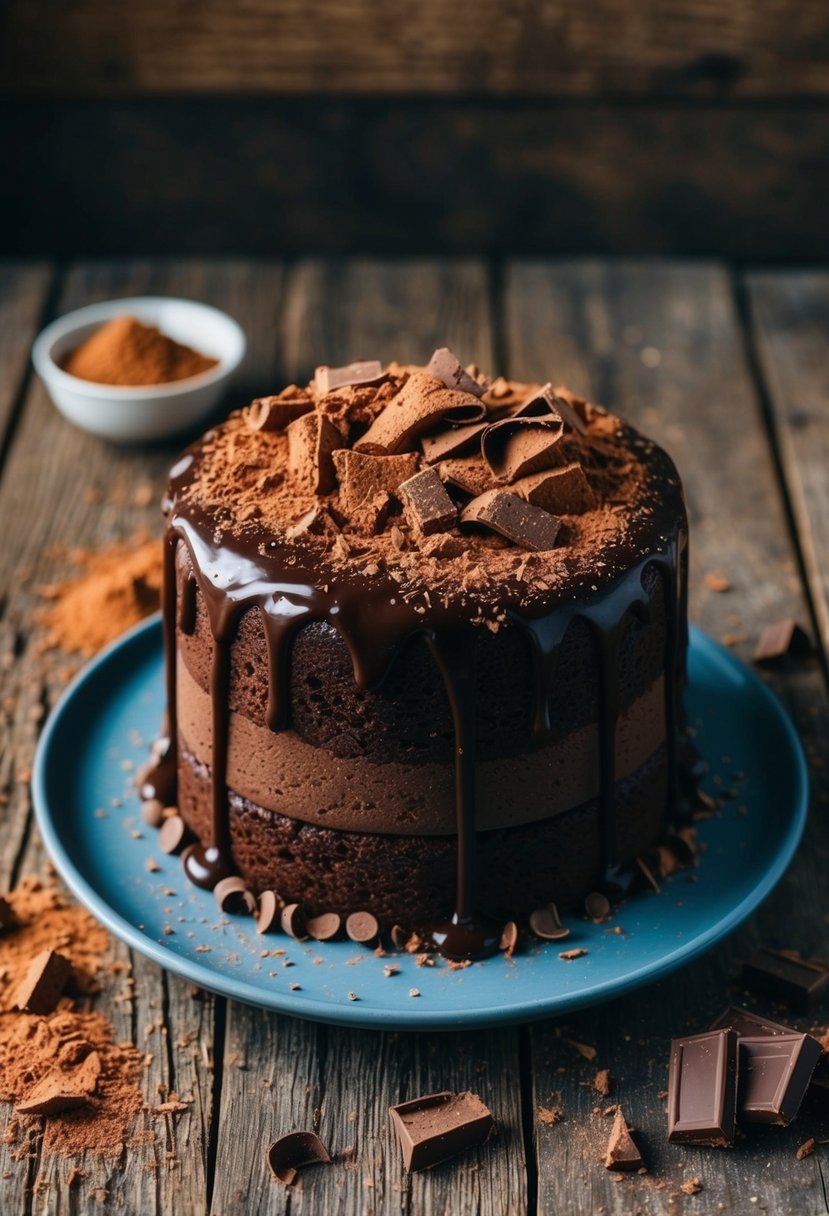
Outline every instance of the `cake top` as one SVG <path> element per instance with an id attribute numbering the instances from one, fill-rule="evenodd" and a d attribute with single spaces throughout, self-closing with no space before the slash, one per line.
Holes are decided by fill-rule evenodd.
<path id="1" fill-rule="evenodd" d="M 169 502 L 173 515 L 210 528 L 210 542 L 321 577 L 383 579 L 406 597 L 468 601 L 484 622 L 496 628 L 508 607 L 527 608 L 560 595 L 597 592 L 655 549 L 667 546 L 685 514 L 677 470 L 663 451 L 613 415 L 559 386 L 489 378 L 444 347 L 423 367 L 364 361 L 337 368 L 321 366 L 307 386 L 290 385 L 275 395 L 257 399 L 192 445 L 172 471 Z"/>

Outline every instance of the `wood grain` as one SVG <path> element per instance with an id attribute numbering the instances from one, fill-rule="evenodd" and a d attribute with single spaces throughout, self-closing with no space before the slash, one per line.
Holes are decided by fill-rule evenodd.
<path id="1" fill-rule="evenodd" d="M 0 653 L 13 657 L 4 680 L 4 700 L 2 790 L 8 797 L 0 859 L 3 882 L 14 882 L 21 874 L 43 872 L 45 861 L 40 840 L 33 827 L 26 771 L 30 768 L 38 722 L 63 688 L 65 664 L 45 664 L 37 653 L 31 615 L 37 601 L 33 588 L 67 571 L 50 553 L 52 545 L 97 546 L 112 538 L 129 536 L 140 526 L 160 534 L 159 497 L 175 447 L 139 452 L 114 448 L 69 426 L 54 410 L 38 380 L 32 380 L 0 487 L 0 517 L 4 522 L 4 542 L 0 550 L 0 585 L 9 590 L 0 630 Z M 112 1206 L 127 1212 L 203 1211 L 208 1185 L 208 1140 L 212 1115 L 213 1076 L 206 1064 L 213 1049 L 214 1001 L 209 997 L 196 1001 L 189 986 L 113 942 L 108 960 L 126 967 L 121 977 L 107 972 L 96 1007 L 112 1020 L 118 1038 L 130 1039 L 151 1056 L 140 1080 L 148 1110 L 139 1117 L 136 1132 L 153 1132 L 120 1158 L 107 1162 L 89 1157 L 80 1163 L 39 1156 L 21 1164 L 10 1159 L 8 1146 L 0 1143 L 0 1212 L 75 1212 L 90 1203 L 98 1185 L 107 1190 Z M 77 267 L 69 272 L 56 304 L 59 312 L 99 299 L 151 292 L 200 298 L 232 311 L 242 321 L 251 342 L 246 372 L 260 385 L 273 375 L 274 336 L 282 276 L 279 267 L 209 263 L 133 264 Z M 157 1121 L 149 1110 L 172 1088 L 192 1103 L 185 1114 Z M 73 1163 L 89 1172 L 77 1187 L 69 1188 L 66 1180 Z M 144 502 L 146 485 L 153 489 L 150 505 L 135 505 Z M 131 994 L 124 980 L 136 980 Z M 174 1153 L 173 1166 L 164 1154 Z"/>
<path id="2" fill-rule="evenodd" d="M 32 343 L 45 307 L 52 276 L 50 268 L 46 264 L 18 263 L 0 264 L 0 389 L 0 453 L 5 450 L 7 436 L 19 395 L 26 379 Z"/>
<path id="3" fill-rule="evenodd" d="M 751 273 L 746 279 L 756 349 L 765 379 L 783 467 L 824 651 L 829 652 L 829 457 L 829 274 L 805 271 L 776 274 Z"/>
<path id="4" fill-rule="evenodd" d="M 826 261 L 825 217 L 829 208 L 829 109 L 794 106 L 529 104 L 454 100 L 222 99 L 127 100 L 114 102 L 0 102 L 0 140 L 16 170 L 0 179 L 0 252 L 63 257 L 205 254 L 292 255 L 549 255 L 599 253 L 717 255 L 741 261 Z M 46 183 L 60 183 L 60 208 Z"/>
<path id="5" fill-rule="evenodd" d="M 429 1036 L 361 1032 L 307 1025 L 231 1003 L 229 1010 L 214 1202 L 215 1216 L 238 1209 L 245 1194 L 249 1211 L 392 1213 L 525 1212 L 526 1182 L 522 1136 L 517 1033 L 513 1031 Z M 302 262 L 292 274 L 286 300 L 281 361 L 290 380 L 303 380 L 319 362 L 344 363 L 355 357 L 425 361 L 436 346 L 447 343 L 485 366 L 492 364 L 488 279 L 479 264 L 349 262 L 337 265 Z M 388 1121 L 388 1106 L 409 1097 L 443 1088 L 474 1089 L 491 1107 L 501 1127 L 498 1139 L 465 1159 L 408 1179 Z M 288 1190 L 270 1179 L 263 1156 L 269 1140 L 292 1129 L 315 1128 L 336 1159 L 335 1165 L 304 1172 L 301 1189 Z"/>
<path id="6" fill-rule="evenodd" d="M 510 371 L 563 381 L 619 410 L 668 447 L 683 474 L 691 515 L 691 609 L 693 619 L 714 634 L 743 634 L 736 650 L 745 658 L 764 622 L 805 611 L 775 472 L 727 274 L 715 266 L 574 264 L 518 264 L 507 276 L 505 334 Z M 818 665 L 807 663 L 775 678 L 772 684 L 792 712 L 813 761 L 814 807 L 806 837 L 794 865 L 766 904 L 725 944 L 669 979 L 604 1007 L 531 1030 L 535 1106 L 563 1108 L 566 1121 L 553 1125 L 537 1124 L 540 1213 L 565 1212 L 576 1193 L 581 1210 L 652 1214 L 675 1211 L 681 1182 L 696 1175 L 704 1185 L 703 1209 L 743 1211 L 752 1194 L 767 1211 L 782 1214 L 825 1210 L 819 1161 L 796 1163 L 794 1149 L 810 1135 L 826 1136 L 826 1112 L 809 1111 L 791 1128 L 769 1136 L 750 1135 L 731 1153 L 697 1150 L 667 1144 L 664 1106 L 658 1094 L 665 1089 L 669 1037 L 706 1028 L 721 1007 L 740 999 L 738 962 L 758 940 L 818 952 L 825 950 L 824 875 L 829 846 L 823 754 L 829 742 L 826 692 Z M 599 1164 L 611 1126 L 591 1085 L 597 1067 L 609 1067 L 617 1082 L 614 1096 L 637 1131 L 651 1175 L 618 1181 Z M 730 579 L 732 591 L 716 595 L 702 584 L 705 571 L 716 571 Z M 596 1046 L 596 1063 L 586 1063 L 572 1046 L 573 1039 Z"/>
<path id="7" fill-rule="evenodd" d="M 45 0 L 20 0 L 7 8 L 0 69 L 5 88 L 20 93 L 102 95 L 184 92 L 439 94 L 473 93 L 502 96 L 688 95 L 797 96 L 829 92 L 829 18 L 823 5 L 800 5 L 795 21 L 786 0 L 754 5 L 745 0 L 726 5 L 707 0 L 660 0 L 633 13 L 624 0 L 598 0 L 587 7 L 525 0 L 506 6 L 496 0 L 461 0 L 449 14 L 439 0 L 421 0 L 419 4 L 359 3 L 355 0 L 319 0 L 311 6 L 298 0 L 249 0 L 229 6 L 217 0 L 204 0 L 198 7 L 155 0 L 115 6 L 100 0 L 78 0 L 69 6 Z"/>

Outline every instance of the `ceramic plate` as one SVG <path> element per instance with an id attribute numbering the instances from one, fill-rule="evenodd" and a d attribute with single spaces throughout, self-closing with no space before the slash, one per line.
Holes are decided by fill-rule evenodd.
<path id="1" fill-rule="evenodd" d="M 710 766 L 709 791 L 736 786 L 739 795 L 715 817 L 699 824 L 699 836 L 706 848 L 693 882 L 682 872 L 664 883 L 660 894 L 640 893 L 618 908 L 611 923 L 598 926 L 573 917 L 567 942 L 534 945 L 511 961 L 499 956 L 457 971 L 439 959 L 434 967 L 418 967 L 413 956 L 382 958 L 349 942 L 299 943 L 282 935 L 258 936 L 250 919 L 220 916 L 211 895 L 186 882 L 178 859 L 159 852 L 155 830 L 143 827 L 132 781 L 159 724 L 164 698 L 161 624 L 156 616 L 122 637 L 86 667 L 64 694 L 40 737 L 33 784 L 38 823 L 55 864 L 73 892 L 111 932 L 170 971 L 217 993 L 303 1018 L 375 1028 L 438 1029 L 509 1023 L 560 1014 L 613 997 L 666 975 L 726 937 L 767 896 L 786 869 L 801 837 L 807 810 L 807 774 L 800 743 L 783 708 L 751 671 L 703 633 L 691 631 L 688 706 L 697 744 Z M 588 953 L 570 963 L 559 958 L 561 948 L 583 947 Z M 400 969 L 391 977 L 383 969 L 390 960 Z"/>

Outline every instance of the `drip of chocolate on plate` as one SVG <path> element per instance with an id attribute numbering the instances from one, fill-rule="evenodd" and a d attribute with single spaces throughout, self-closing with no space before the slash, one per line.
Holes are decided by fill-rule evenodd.
<path id="1" fill-rule="evenodd" d="M 193 632 L 197 591 L 206 607 L 214 644 L 210 685 L 212 708 L 212 839 L 188 848 L 184 866 L 192 882 L 209 889 L 233 872 L 226 779 L 229 727 L 230 651 L 241 615 L 254 608 L 261 616 L 269 657 L 268 725 L 273 732 L 285 729 L 290 646 L 295 632 L 312 621 L 325 621 L 335 629 L 348 647 L 358 687 L 371 690 L 383 683 L 404 643 L 418 635 L 429 646 L 446 687 L 455 731 L 457 874 L 455 900 L 443 923 L 431 927 L 434 943 L 449 958 L 485 957 L 499 948 L 500 929 L 481 918 L 476 901 L 476 685 L 473 614 L 460 603 L 432 602 L 427 622 L 378 568 L 369 575 L 355 566 L 332 572 L 323 584 L 312 553 L 263 529 L 217 535 L 215 518 L 188 493 L 199 472 L 199 443 L 186 451 L 171 471 L 164 567 L 164 626 L 169 720 L 165 753 L 141 790 L 143 796 L 174 805 L 177 767 L 175 631 Z M 466 505 L 460 519 L 461 527 L 490 527 L 530 552 L 557 544 L 560 520 L 547 509 L 534 504 L 531 494 L 556 492 L 556 461 L 550 456 L 565 429 L 585 436 L 594 407 L 547 385 L 510 403 L 510 390 L 485 402 L 486 388 L 446 350 L 435 353 L 427 373 L 412 371 L 393 401 L 403 399 L 404 409 L 384 407 L 353 446 L 354 454 L 400 456 L 403 482 L 414 474 L 402 454 L 413 452 L 426 434 L 439 453 L 478 446 L 492 487 Z M 557 655 L 567 629 L 577 619 L 588 624 L 599 662 L 599 739 L 601 852 L 606 892 L 619 896 L 630 884 L 630 874 L 621 866 L 614 824 L 615 734 L 621 708 L 617 695 L 620 645 L 630 615 L 646 621 L 651 608 L 642 575 L 653 567 L 663 582 L 667 627 L 663 661 L 669 810 L 678 805 L 681 665 L 687 639 L 687 533 L 676 493 L 665 493 L 659 507 L 660 551 L 638 550 L 633 527 L 614 577 L 604 577 L 593 595 L 528 611 L 508 610 L 509 623 L 524 632 L 535 656 L 533 738 L 538 744 L 550 738 L 550 698 L 555 694 Z M 376 362 L 317 371 L 317 391 L 382 381 Z M 315 445 L 313 479 L 334 477 L 328 446 L 320 444 L 321 427 L 305 426 L 302 434 Z M 193 570 L 177 593 L 176 550 L 184 544 Z M 410 505 L 425 521 L 432 500 L 409 495 Z M 670 463 L 665 457 L 664 487 L 678 487 Z M 452 428 L 466 428 L 459 446 L 450 442 Z M 382 487 L 372 500 L 380 519 L 383 493 Z M 248 424 L 256 430 L 260 410 Z"/>

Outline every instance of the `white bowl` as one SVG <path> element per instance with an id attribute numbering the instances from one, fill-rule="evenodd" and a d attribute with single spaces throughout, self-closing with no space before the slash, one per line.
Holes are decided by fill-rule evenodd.
<path id="1" fill-rule="evenodd" d="M 57 409 L 74 424 L 111 441 L 126 443 L 158 440 L 177 435 L 203 418 L 216 406 L 245 355 L 246 339 L 241 327 L 231 317 L 211 306 L 183 299 L 145 296 L 110 301 L 78 309 L 54 321 L 41 332 L 33 346 L 32 361 Z M 127 314 L 146 324 L 157 326 L 164 334 L 219 361 L 215 367 L 197 375 L 162 385 L 126 387 L 89 382 L 68 373 L 59 366 L 66 356 L 109 319 Z"/>

